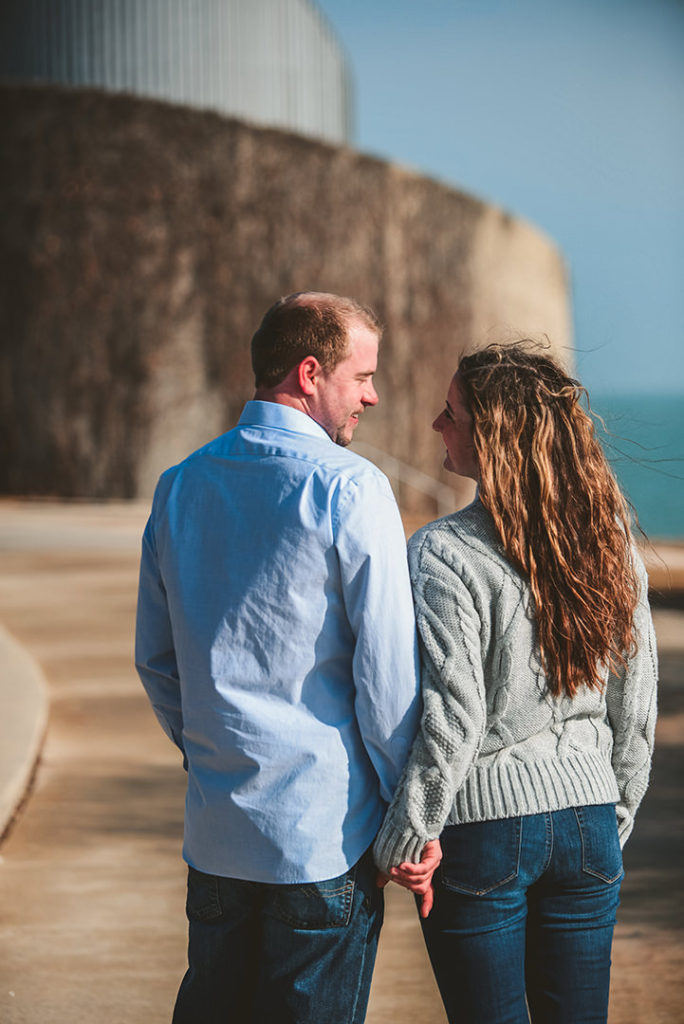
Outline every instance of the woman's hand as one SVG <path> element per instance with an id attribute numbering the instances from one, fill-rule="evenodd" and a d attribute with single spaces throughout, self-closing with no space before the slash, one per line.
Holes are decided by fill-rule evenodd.
<path id="1" fill-rule="evenodd" d="M 405 862 L 398 866 L 390 869 L 389 877 L 383 874 L 379 874 L 378 885 L 384 885 L 390 879 L 421 897 L 420 916 L 426 919 L 432 908 L 433 900 L 432 877 L 442 858 L 442 852 L 439 839 L 427 841 L 423 849 L 420 862 L 416 864 Z"/>

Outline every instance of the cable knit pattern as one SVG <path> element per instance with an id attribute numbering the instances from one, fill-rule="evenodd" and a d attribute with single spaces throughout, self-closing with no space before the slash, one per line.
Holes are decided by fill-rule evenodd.
<path id="1" fill-rule="evenodd" d="M 581 690 L 574 699 L 553 696 L 547 687 L 538 652 L 534 618 L 528 584 L 506 558 L 489 514 L 477 499 L 470 507 L 427 525 L 409 540 L 409 557 L 422 655 L 423 714 L 421 728 L 374 847 L 376 863 L 383 871 L 404 861 L 418 861 L 426 840 L 437 838 L 445 825 L 515 816 L 609 802 L 616 802 L 621 845 L 631 832 L 635 813 L 647 787 L 655 730 L 657 665 L 655 639 L 647 598 L 647 576 L 637 555 L 641 599 L 634 619 L 639 647 L 620 676 L 606 673 L 604 691 Z"/>

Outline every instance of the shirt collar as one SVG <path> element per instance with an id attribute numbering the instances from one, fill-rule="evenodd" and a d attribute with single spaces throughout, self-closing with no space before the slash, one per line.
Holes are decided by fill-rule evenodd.
<path id="1" fill-rule="evenodd" d="M 330 437 L 323 427 L 307 414 L 301 411 L 279 403 L 265 401 L 253 400 L 247 402 L 239 419 L 238 426 L 262 426 L 286 430 L 315 437 L 324 437 L 333 443 Z"/>

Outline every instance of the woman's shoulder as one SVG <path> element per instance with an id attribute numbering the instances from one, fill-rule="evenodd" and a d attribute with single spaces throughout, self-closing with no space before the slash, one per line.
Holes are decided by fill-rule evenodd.
<path id="1" fill-rule="evenodd" d="M 459 511 L 440 518 L 427 524 L 414 533 L 408 542 L 409 555 L 413 562 L 418 562 L 426 556 L 435 555 L 439 558 L 466 556 L 469 551 L 479 555 L 497 557 L 503 551 L 491 516 L 477 496 L 472 503 Z"/>
<path id="2" fill-rule="evenodd" d="M 491 578 L 491 572 L 496 577 L 510 568 L 493 519 L 477 497 L 472 504 L 461 510 L 428 523 L 416 532 L 409 542 L 409 562 L 414 582 L 424 573 L 431 574 L 445 566 L 463 578 L 470 578 L 472 573 L 478 578 Z"/>

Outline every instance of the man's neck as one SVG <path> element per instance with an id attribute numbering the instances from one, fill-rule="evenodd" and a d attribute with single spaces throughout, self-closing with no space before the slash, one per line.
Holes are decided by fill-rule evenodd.
<path id="1" fill-rule="evenodd" d="M 308 408 L 304 396 L 300 397 L 293 394 L 287 391 L 282 391 L 276 388 L 261 388 L 256 390 L 254 397 L 255 401 L 271 402 L 284 405 L 301 411 L 309 415 Z"/>

